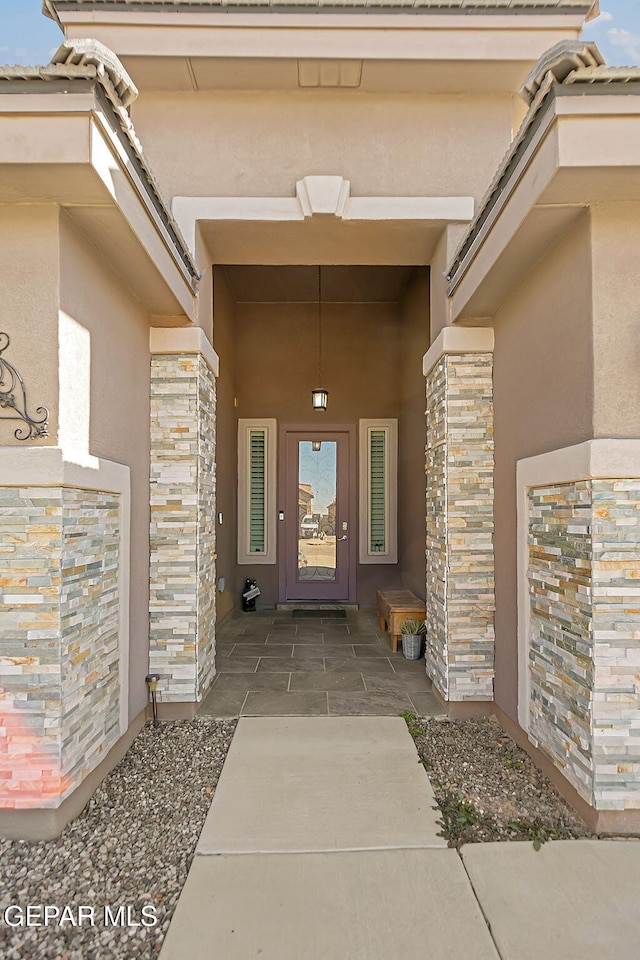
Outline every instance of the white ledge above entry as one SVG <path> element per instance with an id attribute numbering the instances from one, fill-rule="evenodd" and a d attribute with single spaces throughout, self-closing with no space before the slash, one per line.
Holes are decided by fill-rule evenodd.
<path id="1" fill-rule="evenodd" d="M 453 354 L 458 355 L 469 353 L 492 353 L 494 348 L 494 329 L 489 327 L 444 327 L 423 358 L 423 375 L 426 377 L 443 355 Z"/>
<path id="2" fill-rule="evenodd" d="M 215 377 L 219 377 L 219 358 L 202 328 L 198 327 L 166 328 L 157 328 L 150 328 L 149 346 L 151 355 L 192 354 L 201 354 Z"/>
<path id="3" fill-rule="evenodd" d="M 421 221 L 437 223 L 468 223 L 474 218 L 475 200 L 469 196 L 447 197 L 393 196 L 351 197 L 351 182 L 340 176 L 306 176 L 296 182 L 295 197 L 219 197 L 209 196 L 191 197 L 179 196 L 173 199 L 172 212 L 192 251 L 195 250 L 196 223 L 200 221 L 239 221 L 258 222 L 263 221 L 288 222 L 303 221 L 312 217 L 333 217 L 347 221 Z"/>

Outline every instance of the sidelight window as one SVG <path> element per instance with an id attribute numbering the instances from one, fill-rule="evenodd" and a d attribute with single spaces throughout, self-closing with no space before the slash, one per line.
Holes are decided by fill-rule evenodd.
<path id="1" fill-rule="evenodd" d="M 360 563 L 397 563 L 397 420 L 384 420 L 361 420 L 359 425 L 360 437 L 359 450 L 360 484 Z"/>

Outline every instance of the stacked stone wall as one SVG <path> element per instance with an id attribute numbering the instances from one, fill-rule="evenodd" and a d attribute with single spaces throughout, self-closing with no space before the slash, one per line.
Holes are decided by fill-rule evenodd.
<path id="1" fill-rule="evenodd" d="M 112 494 L 58 487 L 0 489 L 0 552 L 4 574 L 0 580 L 0 806 L 4 808 L 56 807 L 102 759 L 119 736 L 120 685 L 119 666 L 119 601 L 118 578 L 120 535 L 118 497 Z"/>
<path id="2" fill-rule="evenodd" d="M 200 368 L 199 418 L 201 425 L 199 444 L 198 551 L 198 691 L 205 692 L 211 684 L 215 673 L 216 566 L 216 466 L 215 462 L 216 424 L 216 387 L 214 375 L 201 357 Z"/>
<path id="3" fill-rule="evenodd" d="M 200 700 L 214 676 L 215 568 L 215 378 L 200 354 L 169 354 L 152 356 L 151 400 L 150 657 L 150 670 L 161 676 L 160 693 L 163 701 L 191 702 Z"/>
<path id="4" fill-rule="evenodd" d="M 446 358 L 442 357 L 427 380 L 426 493 L 426 623 L 427 633 L 426 652 L 427 668 L 433 683 L 444 699 L 448 700 L 449 686 L 448 653 L 448 635 L 446 618 L 447 574 L 447 546 L 446 487 L 447 473 Z"/>
<path id="5" fill-rule="evenodd" d="M 592 485 L 593 513 L 592 547 L 593 593 L 593 638 L 595 654 L 595 694 L 593 704 L 594 763 L 595 775 L 594 793 L 595 805 L 600 809 L 640 809 L 640 478 L 629 480 L 593 480 Z"/>
<path id="6" fill-rule="evenodd" d="M 640 479 L 579 481 L 529 489 L 529 580 L 530 602 L 529 659 L 531 695 L 530 704 L 530 731 L 584 798 L 599 810 L 640 809 Z"/>
<path id="7" fill-rule="evenodd" d="M 116 496 L 88 491 L 67 489 L 64 494 L 60 614 L 62 685 L 62 742 L 63 774 L 77 784 L 100 762 L 119 737 L 120 709 L 119 576 L 119 503 Z"/>
<path id="8" fill-rule="evenodd" d="M 584 797 L 590 798 L 593 773 L 592 767 L 590 726 L 594 677 L 591 625 L 591 491 L 587 482 L 532 489 L 529 494 L 529 581 L 531 612 L 529 662 L 531 688 L 530 711 L 530 731 L 566 777 Z"/>
<path id="9" fill-rule="evenodd" d="M 427 425 L 426 448 L 427 492 L 426 590 L 427 610 L 427 669 L 437 689 L 449 701 L 493 700 L 495 594 L 493 540 L 493 358 L 491 353 L 443 355 L 427 376 Z"/>

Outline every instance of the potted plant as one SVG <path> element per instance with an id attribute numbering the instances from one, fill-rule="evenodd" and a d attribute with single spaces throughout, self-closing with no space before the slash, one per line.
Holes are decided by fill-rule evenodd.
<path id="1" fill-rule="evenodd" d="M 417 660 L 421 658 L 423 640 L 426 633 L 426 625 L 424 620 L 408 620 L 403 623 L 401 627 L 402 639 L 402 647 L 405 658 L 409 660 Z"/>

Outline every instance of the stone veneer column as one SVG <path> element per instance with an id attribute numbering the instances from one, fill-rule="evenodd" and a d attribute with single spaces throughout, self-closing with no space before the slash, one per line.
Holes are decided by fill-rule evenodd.
<path id="1" fill-rule="evenodd" d="M 0 809 L 56 808 L 108 754 L 126 727 L 127 708 L 128 602 L 128 564 L 129 468 L 98 459 L 87 468 L 64 463 L 60 448 L 4 448 L 3 453 L 3 480 L 8 481 L 0 490 L 0 546 L 3 570 L 0 587 Z M 84 488 L 104 483 L 108 490 Z"/>
<path id="2" fill-rule="evenodd" d="M 426 654 L 427 671 L 440 695 L 447 701 L 489 701 L 493 699 L 494 659 L 493 449 L 493 331 L 489 329 L 445 328 L 426 354 L 423 367 L 426 380 L 426 614 L 427 631 Z"/>
<path id="3" fill-rule="evenodd" d="M 640 473 L 640 442 L 601 440 L 530 459 L 519 464 L 522 511 L 527 521 L 520 523 L 520 537 L 527 540 L 519 571 L 522 578 L 520 643 L 521 683 L 521 723 L 528 729 L 530 738 L 547 754 L 580 794 L 598 811 L 640 811 L 640 478 L 615 478 L 605 474 Z"/>
<path id="4" fill-rule="evenodd" d="M 215 446 L 217 357 L 201 328 L 153 329 L 151 330 L 151 443 L 150 492 L 151 514 L 150 543 L 150 671 L 161 675 L 159 689 L 161 701 L 199 702 L 214 678 L 216 562 L 215 551 Z"/>

